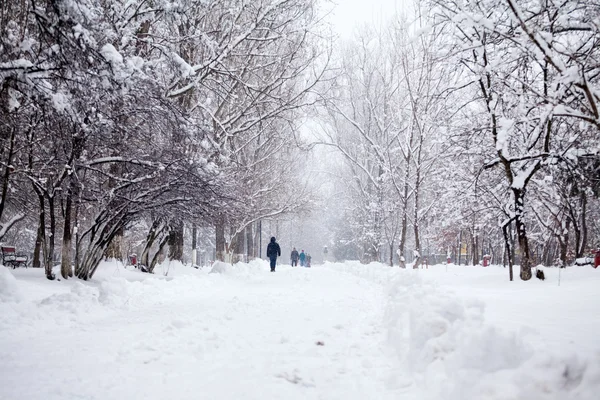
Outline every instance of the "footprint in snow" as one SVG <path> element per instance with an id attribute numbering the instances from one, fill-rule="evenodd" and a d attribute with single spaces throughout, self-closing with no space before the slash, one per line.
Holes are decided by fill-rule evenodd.
<path id="1" fill-rule="evenodd" d="M 280 374 L 274 375 L 278 378 L 280 378 L 294 384 L 299 385 L 306 387 L 313 387 L 317 386 L 313 382 L 309 382 L 305 381 L 302 377 L 300 377 L 297 370 L 295 370 L 291 373 L 289 373 L 285 372 Z"/>

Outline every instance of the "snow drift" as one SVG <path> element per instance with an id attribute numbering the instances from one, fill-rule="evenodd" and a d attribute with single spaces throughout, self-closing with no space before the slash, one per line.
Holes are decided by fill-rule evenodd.
<path id="1" fill-rule="evenodd" d="M 484 319 L 484 304 L 479 302 L 467 302 L 429 282 L 419 276 L 418 271 L 403 271 L 393 279 L 389 294 L 389 301 L 386 312 L 389 342 L 416 385 L 423 389 L 430 399 L 460 400 L 467 399 L 557 399 L 596 399 L 600 389 L 600 359 L 598 355 L 586 362 L 574 356 L 568 357 L 537 353 L 514 333 L 507 333 L 497 327 L 487 324 Z"/>

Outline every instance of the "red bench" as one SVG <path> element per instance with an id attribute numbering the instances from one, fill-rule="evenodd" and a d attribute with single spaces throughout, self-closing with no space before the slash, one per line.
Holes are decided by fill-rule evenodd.
<path id="1" fill-rule="evenodd" d="M 22 266 L 27 267 L 28 256 L 23 254 L 18 254 L 15 247 L 7 246 L 1 246 L 2 254 L 2 261 L 4 266 L 10 266 L 14 269 Z"/>

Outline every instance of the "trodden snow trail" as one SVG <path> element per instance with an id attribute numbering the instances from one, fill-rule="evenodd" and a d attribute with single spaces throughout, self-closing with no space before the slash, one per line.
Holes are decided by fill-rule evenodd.
<path id="1" fill-rule="evenodd" d="M 109 280 L 101 285 L 98 305 L 81 312 L 74 309 L 72 293 L 52 297 L 39 307 L 64 306 L 65 320 L 50 324 L 36 324 L 35 318 L 25 327 L 1 331 L 0 398 L 5 399 L 235 399 L 381 399 L 416 398 L 414 387 L 400 385 L 398 360 L 386 345 L 386 330 L 383 323 L 386 298 L 385 288 L 381 284 L 353 275 L 318 267 L 310 269 L 280 267 L 274 274 L 265 270 L 246 275 L 212 274 L 195 277 L 179 277 L 170 282 L 143 282 L 123 290 L 123 297 L 115 296 L 123 282 Z M 89 301 L 88 287 L 71 291 Z"/>

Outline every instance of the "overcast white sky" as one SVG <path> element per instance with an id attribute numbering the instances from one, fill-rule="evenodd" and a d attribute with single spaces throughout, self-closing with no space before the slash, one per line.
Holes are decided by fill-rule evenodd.
<path id="1" fill-rule="evenodd" d="M 408 2 L 407 0 L 333 0 L 335 4 L 333 11 L 330 16 L 331 21 L 338 34 L 342 37 L 346 38 L 350 37 L 354 28 L 358 25 L 365 23 L 378 23 L 383 19 L 390 17 L 396 11 L 402 11 Z"/>

